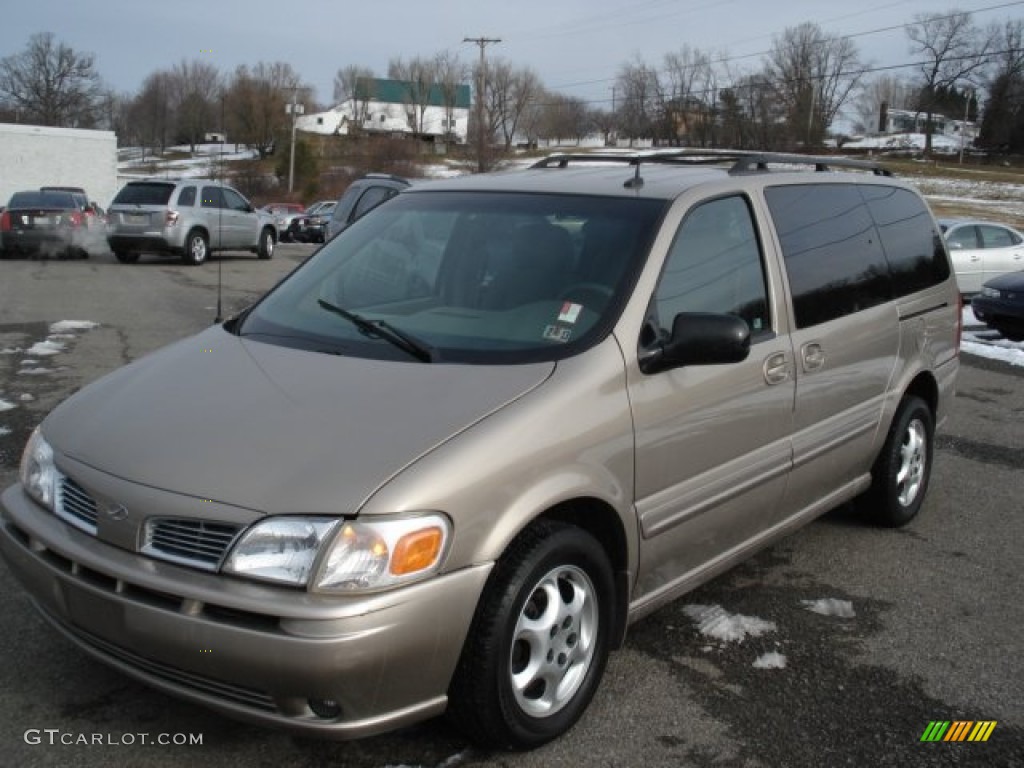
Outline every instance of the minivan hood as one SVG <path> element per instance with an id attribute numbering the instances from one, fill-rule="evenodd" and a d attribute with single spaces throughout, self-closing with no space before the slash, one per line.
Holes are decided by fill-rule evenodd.
<path id="1" fill-rule="evenodd" d="M 542 383 L 552 373 L 554 363 L 507 366 L 482 366 L 384 361 L 322 354 L 242 339 L 217 326 L 141 359 L 93 383 L 60 405 L 45 421 L 42 430 L 57 452 L 131 482 L 269 513 L 351 514 L 382 483 L 427 451 Z"/>

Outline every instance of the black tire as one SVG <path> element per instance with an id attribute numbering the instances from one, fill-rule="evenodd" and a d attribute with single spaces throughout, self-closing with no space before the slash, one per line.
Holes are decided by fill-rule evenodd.
<path id="1" fill-rule="evenodd" d="M 117 260 L 122 263 L 129 264 L 138 262 L 140 253 L 123 251 L 115 251 L 114 254 Z"/>
<path id="2" fill-rule="evenodd" d="M 182 255 L 182 260 L 184 264 L 195 266 L 203 264 L 206 260 L 209 254 L 209 244 L 206 236 L 201 230 L 191 230 L 186 238 L 184 251 Z"/>
<path id="3" fill-rule="evenodd" d="M 934 442 L 934 415 L 926 402 L 917 396 L 907 396 L 902 402 L 895 416 L 885 442 L 872 470 L 872 486 L 862 498 L 861 503 L 870 518 L 877 524 L 888 527 L 900 527 L 910 522 L 918 513 L 926 495 L 932 466 Z"/>
<path id="4" fill-rule="evenodd" d="M 1003 327 L 995 328 L 1006 340 L 1013 342 L 1019 342 L 1024 341 L 1024 331 Z"/>
<path id="5" fill-rule="evenodd" d="M 478 605 L 449 693 L 449 716 L 468 738 L 487 748 L 533 749 L 567 732 L 586 709 L 603 675 L 609 652 L 614 606 L 614 587 L 611 564 L 602 546 L 590 535 L 577 527 L 552 521 L 538 521 L 522 532 L 510 545 L 490 575 Z M 545 622 L 531 628 L 531 622 Z M 523 678 L 514 682 L 516 672 Z M 551 685 L 557 675 L 559 685 Z M 537 667 L 526 665 L 531 659 Z"/>
<path id="6" fill-rule="evenodd" d="M 273 231 L 270 227 L 265 227 L 261 233 L 257 252 L 258 258 L 266 260 L 272 258 L 274 250 L 275 241 Z"/>

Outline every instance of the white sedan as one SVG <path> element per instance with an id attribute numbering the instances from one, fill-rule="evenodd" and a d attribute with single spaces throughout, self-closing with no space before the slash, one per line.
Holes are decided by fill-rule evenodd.
<path id="1" fill-rule="evenodd" d="M 1024 234 L 1008 226 L 999 223 L 976 220 L 939 219 L 939 223 L 945 236 L 961 293 L 967 296 L 979 293 L 984 283 L 995 276 L 1024 269 Z"/>

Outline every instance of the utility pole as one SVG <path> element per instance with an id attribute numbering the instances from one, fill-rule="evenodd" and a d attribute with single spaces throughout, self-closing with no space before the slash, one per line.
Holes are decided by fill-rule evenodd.
<path id="1" fill-rule="evenodd" d="M 305 105 L 297 104 L 297 94 L 298 86 L 293 86 L 293 98 L 291 104 L 286 105 L 286 112 L 290 113 L 292 118 L 291 137 L 291 145 L 289 165 L 289 174 L 288 193 L 293 192 L 294 175 L 295 147 L 296 131 L 296 119 L 298 114 L 303 114 Z"/>
<path id="2" fill-rule="evenodd" d="M 483 116 L 483 95 L 486 78 L 486 69 L 485 48 L 488 43 L 500 43 L 501 39 L 484 37 L 472 38 L 466 37 L 463 42 L 471 42 L 477 44 L 480 49 L 480 62 L 478 70 L 477 99 L 477 116 L 478 172 L 483 172 L 485 168 L 484 148 L 485 144 L 485 134 Z"/>

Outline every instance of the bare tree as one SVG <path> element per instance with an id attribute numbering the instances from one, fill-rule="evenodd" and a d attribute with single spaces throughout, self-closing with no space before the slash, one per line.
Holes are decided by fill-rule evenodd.
<path id="1" fill-rule="evenodd" d="M 994 53 L 987 85 L 988 97 L 978 138 L 978 144 L 993 149 L 1015 152 L 1024 150 L 1024 21 L 1015 19 L 990 28 L 988 35 L 993 41 Z"/>
<path id="2" fill-rule="evenodd" d="M 158 148 L 161 153 L 166 149 L 173 134 L 174 117 L 171 92 L 171 74 L 165 71 L 156 71 L 146 77 L 139 92 L 132 101 L 128 109 L 132 126 L 139 143 L 144 148 Z"/>
<path id="3" fill-rule="evenodd" d="M 445 127 L 446 139 L 450 140 L 453 136 L 454 118 L 455 109 L 458 105 L 460 89 L 464 87 L 465 81 L 470 74 L 470 68 L 455 55 L 448 51 L 444 51 L 437 54 L 434 59 L 434 65 L 436 81 L 441 93 L 444 104 L 445 116 Z"/>
<path id="4" fill-rule="evenodd" d="M 884 104 L 887 109 L 911 110 L 916 108 L 918 91 L 910 82 L 887 73 L 861 84 L 853 101 L 856 118 L 855 129 L 861 132 L 873 132 L 885 129 L 879 124 Z"/>
<path id="5" fill-rule="evenodd" d="M 661 133 L 673 145 L 698 143 L 696 136 L 710 119 L 708 105 L 711 95 L 710 84 L 713 80 L 710 56 L 698 49 L 685 46 L 677 52 L 667 54 L 664 59 L 663 75 L 653 80 L 658 102 L 658 122 L 663 126 Z"/>
<path id="6" fill-rule="evenodd" d="M 487 101 L 491 115 L 490 125 L 495 134 L 500 133 L 506 150 L 510 149 L 513 141 L 527 118 L 530 105 L 542 100 L 543 88 L 540 79 L 534 70 L 527 67 L 517 69 L 507 60 L 497 59 L 488 64 L 487 81 L 486 86 L 488 93 Z"/>
<path id="7" fill-rule="evenodd" d="M 839 110 L 850 97 L 861 76 L 861 67 L 855 45 L 847 38 L 827 35 L 815 23 L 807 22 L 798 26 L 787 28 L 775 41 L 766 61 L 765 69 L 785 110 L 790 140 L 809 146 L 820 144 Z"/>
<path id="8" fill-rule="evenodd" d="M 177 118 L 176 124 L 179 138 L 190 143 L 190 150 L 194 153 L 196 144 L 202 141 L 206 132 L 219 123 L 219 108 L 221 89 L 221 77 L 216 67 L 210 63 L 197 60 L 187 61 L 183 60 L 172 69 L 170 75 L 172 102 Z"/>
<path id="9" fill-rule="evenodd" d="M 921 87 L 921 109 L 926 115 L 925 147 L 924 154 L 930 156 L 932 148 L 933 119 L 937 93 L 943 90 L 950 90 L 963 81 L 972 82 L 972 77 L 986 62 L 992 41 L 975 26 L 970 13 L 961 11 L 954 11 L 944 14 L 919 14 L 914 17 L 914 22 L 905 26 L 905 32 L 911 43 L 910 54 L 924 57 L 919 68 Z"/>
<path id="10" fill-rule="evenodd" d="M 638 58 L 634 62 L 625 64 L 620 70 L 615 85 L 617 97 L 617 113 L 621 130 L 631 142 L 636 139 L 653 137 L 655 132 L 655 123 L 657 112 L 656 100 L 658 87 L 658 77 L 656 71 Z"/>
<path id="11" fill-rule="evenodd" d="M 572 139 L 578 143 L 590 132 L 591 124 L 585 102 L 578 98 L 548 92 L 541 96 L 541 115 L 540 136 L 556 142 L 563 139 Z"/>
<path id="12" fill-rule="evenodd" d="M 56 39 L 52 33 L 44 32 L 32 36 L 22 52 L 0 59 L 0 93 L 22 122 L 51 126 L 76 127 L 91 127 L 95 121 L 97 108 L 102 96 L 101 78 L 95 68 L 94 54 L 80 53 Z"/>
<path id="13" fill-rule="evenodd" d="M 390 60 L 388 68 L 388 77 L 403 82 L 403 86 L 408 126 L 415 134 L 423 135 L 426 110 L 431 103 L 431 99 L 436 83 L 436 69 L 434 60 L 421 57 L 414 57 L 406 62 L 399 58 Z"/>
<path id="14" fill-rule="evenodd" d="M 244 65 L 237 68 L 224 92 L 228 131 L 237 141 L 254 147 L 263 158 L 274 150 L 276 142 L 290 135 L 291 120 L 285 108 L 293 99 L 307 107 L 311 107 L 310 88 L 301 84 L 299 77 L 289 64 L 281 62 L 267 63 L 261 62 L 251 69 Z"/>

